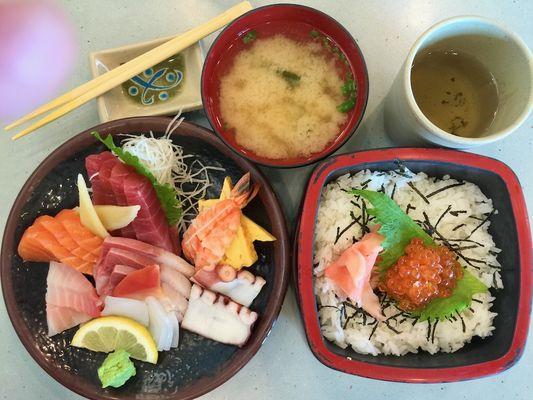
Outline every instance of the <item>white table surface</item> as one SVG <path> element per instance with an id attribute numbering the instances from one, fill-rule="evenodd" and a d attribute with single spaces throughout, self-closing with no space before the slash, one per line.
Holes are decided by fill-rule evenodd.
<path id="1" fill-rule="evenodd" d="M 231 380 L 204 397 L 208 399 L 343 399 L 347 398 L 386 399 L 428 399 L 438 397 L 443 400 L 472 399 L 533 399 L 533 337 L 531 333 L 522 359 L 511 369 L 496 376 L 462 383 L 419 385 L 381 382 L 340 373 L 324 366 L 316 360 L 307 345 L 293 290 L 289 289 L 280 315 L 270 335 L 256 356 Z M 369 73 L 370 95 L 364 120 L 357 132 L 339 152 L 393 146 L 383 130 L 382 102 L 410 47 L 421 33 L 436 22 L 449 17 L 468 14 L 481 15 L 498 20 L 517 32 L 531 48 L 533 44 L 533 1 L 404 0 L 372 1 L 324 1 L 301 2 L 328 13 L 346 27 L 356 39 L 365 57 Z M 60 4 L 71 18 L 77 30 L 79 49 L 78 64 L 63 88 L 72 88 L 90 79 L 89 52 L 148 40 L 175 34 L 199 24 L 228 8 L 238 1 L 176 0 L 63 0 Z M 0 134 L 0 230 L 3 231 L 9 210 L 21 186 L 43 158 L 67 139 L 99 122 L 94 101 L 21 141 L 12 143 L 6 133 Z M 0 302 L 0 393 L 3 399 L 15 400 L 44 399 L 80 399 L 41 370 L 21 345 L 6 314 L 4 302 Z M 472 150 L 477 153 L 497 158 L 508 164 L 516 173 L 521 181 L 531 216 L 533 209 L 533 117 L 530 116 L 520 129 L 504 141 Z M 289 170 L 265 169 L 282 201 L 291 229 L 305 182 L 312 167 Z M 208 126 L 201 112 L 188 115 L 187 119 Z M 212 35 L 203 41 L 207 48 L 214 39 Z M 255 7 L 267 2 L 253 1 Z"/>

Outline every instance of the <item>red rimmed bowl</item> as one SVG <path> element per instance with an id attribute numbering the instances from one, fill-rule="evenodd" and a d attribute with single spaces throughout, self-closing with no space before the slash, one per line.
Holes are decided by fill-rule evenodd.
<path id="1" fill-rule="evenodd" d="M 368 74 L 362 52 L 349 32 L 333 18 L 313 8 L 291 4 L 280 4 L 261 7 L 250 11 L 234 21 L 223 30 L 213 43 L 206 57 L 202 73 L 201 88 L 202 99 L 207 118 L 214 130 L 225 143 L 236 152 L 254 162 L 271 167 L 294 167 L 306 165 L 317 161 L 333 153 L 348 140 L 355 131 L 362 119 L 368 99 Z M 254 153 L 236 142 L 234 132 L 225 127 L 221 117 L 219 100 L 220 88 L 220 77 L 224 75 L 232 65 L 234 57 L 243 47 L 242 39 L 250 31 L 256 29 L 265 30 L 265 34 L 270 35 L 292 29 L 288 34 L 298 40 L 302 39 L 300 30 L 290 28 L 292 24 L 306 25 L 308 29 L 306 36 L 312 30 L 316 30 L 328 37 L 344 54 L 348 62 L 347 70 L 353 75 L 357 88 L 356 106 L 348 113 L 348 117 L 335 139 L 323 149 L 305 157 L 278 159 L 267 158 Z"/>
<path id="2" fill-rule="evenodd" d="M 473 379 L 498 373 L 510 368 L 521 357 L 526 341 L 531 309 L 531 285 L 532 243 L 526 207 L 519 181 L 509 167 L 499 161 L 486 157 L 453 150 L 435 149 L 405 148 L 366 151 L 332 157 L 319 164 L 311 175 L 303 202 L 296 241 L 296 276 L 299 304 L 309 345 L 315 356 L 327 366 L 347 373 L 382 380 L 419 383 L 449 382 Z M 368 169 L 376 171 L 386 171 L 396 169 L 398 160 L 410 170 L 438 177 L 449 175 L 453 178 L 469 181 L 479 186 L 485 195 L 491 198 L 498 213 L 492 216 L 490 232 L 497 246 L 503 250 L 498 259 L 502 265 L 501 273 L 504 289 L 496 293 L 493 309 L 498 314 L 493 323 L 496 328 L 493 335 L 484 339 L 476 338 L 455 353 L 438 353 L 433 355 L 423 352 L 401 356 L 363 355 L 349 349 L 342 349 L 324 338 L 321 333 L 314 291 L 313 260 L 313 242 L 316 216 L 322 191 L 325 185 L 342 175 Z"/>

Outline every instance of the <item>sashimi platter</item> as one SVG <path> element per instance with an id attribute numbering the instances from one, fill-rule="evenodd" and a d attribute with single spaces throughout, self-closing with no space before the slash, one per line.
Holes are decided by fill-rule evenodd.
<path id="1" fill-rule="evenodd" d="M 270 189 L 258 171 L 241 160 L 235 161 L 229 151 L 216 149 L 216 139 L 205 130 L 176 118 L 148 118 L 156 132 L 139 131 L 146 119 L 133 120 L 129 128 L 120 130 L 124 135 L 109 135 L 117 130 L 104 123 L 100 132 L 86 132 L 70 143 L 70 148 L 80 150 L 58 164 L 58 158 L 49 161 L 53 168 L 42 173 L 27 190 L 29 198 L 21 199 L 20 226 L 14 238 L 14 272 L 7 278 L 13 280 L 14 298 L 21 307 L 21 322 L 39 348 L 39 357 L 54 360 L 65 373 L 80 374 L 101 386 L 103 393 L 110 390 L 131 393 L 171 393 L 203 378 L 202 391 L 208 390 L 227 374 L 238 369 L 253 355 L 268 332 L 280 307 L 286 285 L 286 257 L 282 249 L 286 240 L 282 215 Z"/>

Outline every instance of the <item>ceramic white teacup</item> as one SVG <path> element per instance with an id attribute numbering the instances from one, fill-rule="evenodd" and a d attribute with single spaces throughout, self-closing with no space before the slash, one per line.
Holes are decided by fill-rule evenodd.
<path id="1" fill-rule="evenodd" d="M 533 107 L 533 58 L 527 46 L 517 35 L 494 22 L 484 18 L 475 16 L 461 16 L 442 21 L 429 29 L 419 38 L 411 49 L 385 100 L 385 128 L 390 137 L 401 144 L 414 144 L 428 142 L 443 146 L 455 148 L 469 148 L 494 142 L 507 136 L 523 123 Z M 411 67 L 416 56 L 430 46 L 443 40 L 451 41 L 454 49 L 472 56 L 479 60 L 494 76 L 498 88 L 499 104 L 494 120 L 487 132 L 477 137 L 462 137 L 451 134 L 439 128 L 424 115 L 416 103 L 411 86 Z"/>

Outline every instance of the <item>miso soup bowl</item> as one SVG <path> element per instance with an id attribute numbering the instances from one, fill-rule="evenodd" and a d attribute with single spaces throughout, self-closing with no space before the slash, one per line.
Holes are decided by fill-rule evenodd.
<path id="1" fill-rule="evenodd" d="M 234 21 L 225 28 L 214 41 L 206 57 L 202 73 L 201 86 L 201 92 L 203 104 L 207 117 L 216 134 L 234 151 L 252 161 L 266 166 L 277 167 L 294 167 L 306 165 L 317 161 L 333 153 L 349 139 L 362 120 L 368 98 L 368 74 L 362 52 L 349 32 L 333 18 L 313 8 L 291 4 L 279 4 L 261 7 L 250 11 Z M 287 26 L 296 22 L 309 24 L 316 30 L 328 37 L 345 55 L 349 63 L 348 68 L 352 74 L 357 86 L 357 95 L 355 107 L 349 112 L 347 122 L 339 128 L 339 132 L 335 139 L 324 148 L 308 156 L 302 157 L 279 159 L 273 159 L 260 156 L 238 144 L 233 131 L 224 126 L 221 114 L 219 101 L 220 89 L 220 78 L 224 71 L 233 61 L 230 55 L 232 49 L 248 32 L 268 23 L 281 23 Z"/>
<path id="2" fill-rule="evenodd" d="M 464 381 L 499 373 L 513 366 L 519 359 L 525 348 L 531 311 L 532 257 L 532 241 L 525 202 L 519 181 L 511 169 L 500 161 L 486 157 L 454 150 L 414 148 L 372 150 L 334 156 L 318 164 L 311 175 L 302 204 L 300 220 L 295 241 L 295 273 L 299 304 L 309 346 L 316 357 L 325 365 L 346 373 L 381 380 L 415 383 L 434 383 Z M 343 174 L 353 174 L 366 169 L 377 171 L 389 171 L 397 168 L 397 160 L 415 173 L 423 172 L 430 176 L 441 178 L 445 175 L 474 183 L 491 199 L 498 213 L 493 216 L 489 230 L 497 246 L 503 250 L 497 258 L 502 265 L 501 276 L 504 286 L 503 290 L 491 291 L 495 297 L 492 310 L 498 314 L 493 323 L 495 329 L 491 336 L 484 338 L 474 337 L 472 341 L 454 353 L 440 352 L 432 355 L 424 351 L 401 356 L 385 355 L 371 356 L 357 353 L 349 348 L 343 349 L 323 337 L 320 326 L 316 299 L 314 291 L 313 240 L 318 208 L 323 187 Z"/>

